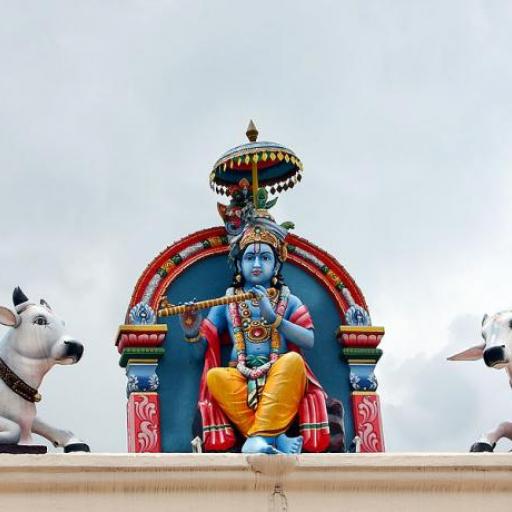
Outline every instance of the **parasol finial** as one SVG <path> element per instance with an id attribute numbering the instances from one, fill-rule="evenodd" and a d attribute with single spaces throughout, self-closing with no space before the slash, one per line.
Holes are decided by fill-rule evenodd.
<path id="1" fill-rule="evenodd" d="M 250 121 L 246 132 L 247 138 L 248 138 L 250 142 L 256 142 L 259 133 L 253 121 L 251 119 Z"/>

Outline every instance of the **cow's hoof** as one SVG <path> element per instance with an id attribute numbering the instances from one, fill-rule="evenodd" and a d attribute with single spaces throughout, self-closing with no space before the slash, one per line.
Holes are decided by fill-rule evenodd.
<path id="1" fill-rule="evenodd" d="M 491 444 L 486 442 L 476 442 L 471 446 L 470 451 L 471 452 L 493 452 L 496 445 L 495 443 Z"/>
<path id="2" fill-rule="evenodd" d="M 64 447 L 64 453 L 85 452 L 90 452 L 90 449 L 88 445 L 84 443 L 73 443 Z"/>

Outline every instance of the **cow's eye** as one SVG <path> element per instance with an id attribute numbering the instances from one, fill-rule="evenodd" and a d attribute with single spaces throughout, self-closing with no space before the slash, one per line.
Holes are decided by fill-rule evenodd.
<path id="1" fill-rule="evenodd" d="M 512 330 L 512 318 L 509 322 L 509 326 Z"/>
<path id="2" fill-rule="evenodd" d="M 43 316 L 39 316 L 34 319 L 33 323 L 38 325 L 43 326 L 48 325 L 48 323 L 47 319 Z"/>

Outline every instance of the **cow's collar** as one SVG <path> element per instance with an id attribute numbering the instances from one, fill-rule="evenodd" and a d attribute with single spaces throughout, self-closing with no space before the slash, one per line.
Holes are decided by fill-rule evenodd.
<path id="1" fill-rule="evenodd" d="M 38 391 L 29 385 L 8 367 L 4 360 L 0 357 L 0 377 L 9 388 L 14 392 L 26 400 L 33 403 L 41 401 L 41 396 Z"/>

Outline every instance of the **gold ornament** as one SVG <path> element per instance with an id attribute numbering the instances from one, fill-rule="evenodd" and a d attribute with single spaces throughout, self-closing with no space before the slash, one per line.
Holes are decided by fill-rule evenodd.
<path id="1" fill-rule="evenodd" d="M 260 320 L 252 320 L 244 330 L 249 340 L 254 343 L 261 343 L 267 340 L 271 337 L 271 326 L 268 325 Z"/>
<path id="2" fill-rule="evenodd" d="M 240 250 L 242 251 L 249 245 L 253 243 L 260 243 L 267 244 L 274 248 L 278 255 L 279 258 L 283 263 L 286 259 L 288 254 L 285 242 L 280 242 L 276 235 L 259 226 L 247 228 L 239 243 Z"/>

